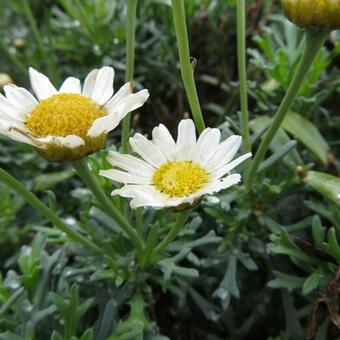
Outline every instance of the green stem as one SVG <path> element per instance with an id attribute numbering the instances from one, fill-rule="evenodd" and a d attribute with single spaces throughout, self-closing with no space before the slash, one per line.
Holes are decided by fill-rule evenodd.
<path id="1" fill-rule="evenodd" d="M 241 125 L 242 129 L 243 145 L 244 153 L 247 153 L 251 151 L 251 148 L 249 132 L 249 114 L 248 109 L 247 86 L 246 61 L 246 11 L 245 0 L 237 0 L 237 46 L 238 68 L 239 80 L 240 94 L 241 116 Z M 244 172 L 246 175 L 249 170 L 250 162 L 250 158 L 244 162 Z"/>
<path id="2" fill-rule="evenodd" d="M 156 252 L 160 253 L 161 252 L 174 240 L 185 223 L 189 215 L 189 211 L 178 212 L 175 223 L 168 233 L 162 241 L 156 248 Z"/>
<path id="3" fill-rule="evenodd" d="M 30 205 L 38 211 L 55 226 L 69 236 L 73 240 L 80 243 L 99 254 L 103 255 L 104 254 L 103 250 L 91 241 L 66 225 L 61 219 L 36 196 L 29 190 L 13 177 L 4 170 L 0 168 L 0 181 L 2 182 L 22 196 Z"/>
<path id="4" fill-rule="evenodd" d="M 136 227 L 137 232 L 140 238 L 143 239 L 143 232 L 144 232 L 143 228 L 144 224 L 143 219 L 143 212 L 142 208 L 138 208 L 136 209 L 135 209 Z"/>
<path id="5" fill-rule="evenodd" d="M 249 189 L 256 174 L 259 166 L 264 157 L 267 150 L 271 142 L 279 128 L 282 122 L 289 110 L 294 100 L 298 94 L 300 88 L 313 62 L 328 36 L 330 32 L 311 29 L 305 29 L 305 47 L 301 59 L 294 76 L 277 112 L 256 153 L 246 180 L 246 184 Z"/>
<path id="6" fill-rule="evenodd" d="M 134 73 L 135 51 L 135 38 L 136 18 L 137 0 L 127 0 L 127 9 L 126 32 L 126 64 L 125 81 L 128 82 L 133 80 Z M 129 145 L 128 140 L 131 122 L 131 115 L 130 113 L 123 119 L 122 132 L 122 142 L 123 150 L 125 153 L 129 152 Z"/>
<path id="7" fill-rule="evenodd" d="M 103 208 L 107 213 L 109 215 L 118 223 L 122 230 L 124 230 L 136 248 L 137 252 L 141 252 L 143 248 L 142 242 L 137 233 L 130 224 L 121 213 L 113 204 L 100 185 L 95 177 L 90 170 L 87 164 L 86 158 L 83 158 L 72 163 L 79 176 L 87 185 Z"/>
<path id="8" fill-rule="evenodd" d="M 25 291 L 25 288 L 23 287 L 21 287 L 17 289 L 9 298 L 2 306 L 0 309 L 0 317 L 8 310 Z"/>
<path id="9" fill-rule="evenodd" d="M 52 79 L 54 83 L 59 81 L 59 79 L 56 68 L 51 57 L 49 56 L 45 47 L 43 39 L 39 31 L 36 20 L 35 19 L 33 14 L 28 0 L 21 0 L 24 12 L 30 25 L 33 35 L 38 45 L 39 51 L 40 49 L 41 56 L 44 60 L 45 61 L 49 71 L 49 75 Z"/>
<path id="10" fill-rule="evenodd" d="M 192 66 L 190 62 L 190 57 L 188 37 L 185 13 L 184 0 L 172 0 L 172 10 L 177 42 L 180 62 L 181 72 L 182 78 L 189 103 L 196 126 L 199 132 L 203 131 L 205 127 L 204 119 L 203 118 L 199 101 L 195 83 L 193 70 Z"/>

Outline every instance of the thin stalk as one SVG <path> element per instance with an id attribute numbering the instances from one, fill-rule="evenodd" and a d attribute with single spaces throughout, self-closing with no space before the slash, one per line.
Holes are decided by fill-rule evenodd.
<path id="1" fill-rule="evenodd" d="M 0 309 L 0 317 L 8 310 L 25 291 L 25 288 L 23 287 L 21 287 L 17 289 L 9 298 L 2 306 Z"/>
<path id="2" fill-rule="evenodd" d="M 30 205 L 38 211 L 48 220 L 59 229 L 69 236 L 72 240 L 80 243 L 97 253 L 103 255 L 104 253 L 102 249 L 82 235 L 77 232 L 69 227 L 49 208 L 35 195 L 18 181 L 4 170 L 0 168 L 0 181 L 22 196 Z"/>
<path id="3" fill-rule="evenodd" d="M 92 192 L 105 211 L 116 221 L 123 231 L 125 231 L 136 248 L 137 252 L 141 252 L 143 248 L 143 244 L 137 233 L 130 224 L 121 213 L 113 204 L 100 185 L 95 177 L 90 170 L 87 164 L 86 158 L 83 158 L 72 163 L 77 173 L 81 179 L 85 182 L 88 187 Z"/>
<path id="4" fill-rule="evenodd" d="M 133 80 L 134 74 L 135 50 L 135 38 L 136 18 L 137 0 L 127 0 L 127 9 L 126 32 L 126 64 L 125 81 L 128 82 Z M 123 150 L 125 153 L 129 152 L 129 148 L 128 139 L 130 129 L 131 121 L 131 115 L 130 113 L 123 119 L 122 132 L 122 141 Z"/>
<path id="5" fill-rule="evenodd" d="M 192 66 L 190 62 L 190 57 L 188 37 L 185 13 L 184 0 L 171 0 L 172 6 L 173 18 L 175 29 L 179 55 L 181 72 L 183 82 L 189 103 L 196 126 L 198 131 L 201 132 L 204 130 L 205 126 L 204 120 L 202 114 L 197 92 L 195 83 L 193 70 Z"/>
<path id="6" fill-rule="evenodd" d="M 157 247 L 155 252 L 161 252 L 174 240 L 185 223 L 189 215 L 189 211 L 185 211 L 177 213 L 177 215 L 175 223 L 168 233 L 165 237 Z"/>
<path id="7" fill-rule="evenodd" d="M 237 3 L 237 53 L 238 63 L 239 85 L 240 96 L 241 116 L 241 123 L 243 142 L 243 148 L 245 154 L 251 151 L 251 146 L 249 132 L 249 115 L 248 108 L 247 85 L 246 60 L 246 11 L 245 0 L 238 0 Z M 250 158 L 244 162 L 244 172 L 246 175 L 249 170 L 250 162 Z"/>
<path id="8" fill-rule="evenodd" d="M 39 31 L 36 20 L 33 14 L 28 0 L 21 0 L 24 12 L 30 25 L 33 35 L 37 43 L 42 57 L 46 63 L 47 66 L 49 71 L 49 75 L 52 79 L 54 83 L 59 81 L 59 79 L 56 68 L 51 57 L 49 56 L 45 47 L 43 39 Z"/>
<path id="9" fill-rule="evenodd" d="M 136 229 L 140 238 L 143 239 L 143 232 L 144 232 L 143 228 L 144 224 L 143 219 L 143 212 L 142 208 L 138 208 L 136 209 L 135 209 L 136 227 Z"/>
<path id="10" fill-rule="evenodd" d="M 271 142 L 294 101 L 305 78 L 318 53 L 329 35 L 329 31 L 322 31 L 311 29 L 305 29 L 305 47 L 301 59 L 294 76 L 277 112 L 274 117 L 271 124 L 262 141 L 256 153 L 252 163 L 246 180 L 246 184 L 249 189 L 260 165 Z"/>

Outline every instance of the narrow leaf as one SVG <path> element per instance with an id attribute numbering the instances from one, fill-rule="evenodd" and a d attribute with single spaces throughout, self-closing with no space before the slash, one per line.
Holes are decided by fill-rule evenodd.
<path id="1" fill-rule="evenodd" d="M 318 157 L 323 164 L 327 164 L 327 155 L 330 148 L 325 140 L 320 133 L 316 126 L 310 121 L 304 117 L 294 112 L 289 112 L 283 121 L 282 126 L 286 131 L 292 135 L 309 149 L 313 153 Z"/>

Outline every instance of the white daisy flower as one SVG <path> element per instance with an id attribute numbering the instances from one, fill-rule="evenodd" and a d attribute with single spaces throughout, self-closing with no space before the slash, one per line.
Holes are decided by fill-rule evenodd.
<path id="1" fill-rule="evenodd" d="M 100 69 L 94 69 L 88 74 L 82 88 L 79 79 L 72 77 L 67 78 L 62 84 L 59 90 L 55 88 L 47 77 L 32 68 L 29 71 L 31 85 L 36 97 L 25 89 L 12 84 L 4 86 L 5 97 L 0 93 L 0 133 L 5 135 L 15 140 L 29 144 L 37 148 L 42 155 L 49 160 L 54 161 L 76 160 L 96 151 L 104 146 L 108 132 L 116 128 L 119 123 L 129 112 L 142 106 L 149 96 L 148 90 L 145 89 L 133 94 L 133 83 L 127 83 L 113 96 L 114 69 L 110 67 L 104 67 Z"/>
<path id="2" fill-rule="evenodd" d="M 179 123 L 176 143 L 166 127 L 161 124 L 153 129 L 151 141 L 139 133 L 130 138 L 130 143 L 132 150 L 142 158 L 138 158 L 127 154 L 121 154 L 117 152 L 110 152 L 107 159 L 113 166 L 120 169 L 101 170 L 99 174 L 110 179 L 125 184 L 122 188 L 113 191 L 112 194 L 132 198 L 131 207 L 135 208 L 143 206 L 150 206 L 156 209 L 167 207 L 177 207 L 178 210 L 187 208 L 195 204 L 204 194 L 211 194 L 239 183 L 242 177 L 238 174 L 225 175 L 246 159 L 252 156 L 250 152 L 232 160 L 241 145 L 241 136 L 232 136 L 220 143 L 221 130 L 214 128 L 206 128 L 196 141 L 195 125 L 191 119 L 185 119 Z"/>

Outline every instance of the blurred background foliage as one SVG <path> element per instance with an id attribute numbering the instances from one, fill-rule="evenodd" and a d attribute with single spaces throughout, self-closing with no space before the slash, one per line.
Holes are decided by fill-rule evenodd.
<path id="1" fill-rule="evenodd" d="M 78 245 L 72 244 L 64 234 L 52 228 L 14 193 L 1 184 L 0 219 L 0 253 L 2 277 L 0 281 L 0 339 L 177 339 L 303 339 L 336 339 L 339 335 L 340 319 L 338 297 L 340 285 L 340 224 L 339 197 L 333 194 L 340 191 L 338 154 L 340 141 L 339 32 L 333 32 L 314 64 L 296 102 L 270 146 L 270 155 L 260 166 L 258 177 L 250 193 L 245 194 L 242 187 L 206 199 L 193 214 L 177 241 L 169 247 L 170 258 L 154 260 L 150 254 L 159 236 L 166 232 L 174 216 L 145 209 L 143 218 L 147 227 L 140 231 L 146 237 L 149 247 L 143 256 L 144 271 L 136 264 L 131 247 L 110 218 L 99 209 L 87 189 L 82 186 L 68 165 L 47 163 L 28 146 L 0 138 L 0 165 L 23 182 L 60 214 L 67 224 L 98 241 L 118 259 L 119 267 L 100 260 Z M 0 32 L 0 87 L 11 80 L 17 85 L 29 87 L 27 70 L 30 65 L 50 76 L 57 86 L 69 74 L 83 79 L 92 68 L 109 65 L 116 69 L 115 89 L 124 83 L 126 1 L 84 0 L 0 0 L 1 11 Z M 191 53 L 200 100 L 207 125 L 221 127 L 224 137 L 240 132 L 237 72 L 235 0 L 186 0 Z M 302 32 L 282 17 L 279 1 L 256 0 L 247 2 L 248 79 L 253 149 L 257 146 L 288 85 L 301 54 Z M 174 129 L 179 119 L 187 115 L 188 107 L 180 76 L 177 50 L 169 0 L 144 0 L 138 2 L 137 16 L 135 81 L 137 88 L 148 88 L 152 94 L 146 105 L 133 114 L 133 130 L 148 134 L 159 121 Z M 89 158 L 94 171 L 107 166 L 104 150 Z M 107 148 L 119 148 L 120 129 L 111 135 Z M 100 177 L 101 184 L 110 192 L 112 184 Z M 129 216 L 138 227 L 140 221 Z M 126 202 L 115 199 L 123 208 Z"/>

